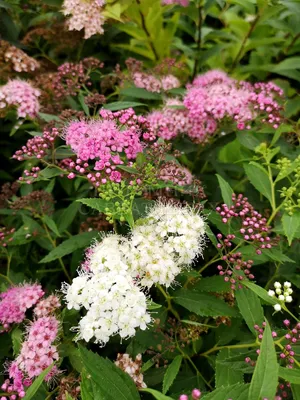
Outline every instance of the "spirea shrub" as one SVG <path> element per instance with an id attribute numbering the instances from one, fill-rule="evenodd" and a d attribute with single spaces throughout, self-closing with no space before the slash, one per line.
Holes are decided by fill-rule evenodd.
<path id="1" fill-rule="evenodd" d="M 149 400 L 153 398 L 159 400 L 271 400 L 298 399 L 300 395 L 299 246 L 300 231 L 299 72 L 299 24 L 300 6 L 295 2 L 188 0 L 47 0 L 43 1 L 0 1 L 0 122 L 1 128 L 0 211 L 0 355 L 2 366 L 0 377 L 0 400 Z"/>

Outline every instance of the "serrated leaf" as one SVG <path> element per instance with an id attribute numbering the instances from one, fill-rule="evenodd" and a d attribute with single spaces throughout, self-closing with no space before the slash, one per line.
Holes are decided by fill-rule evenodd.
<path id="1" fill-rule="evenodd" d="M 247 288 L 242 288 L 235 291 L 235 296 L 237 301 L 238 307 L 248 327 L 255 336 L 256 332 L 253 325 L 257 325 L 261 326 L 264 320 L 264 315 L 262 306 L 260 301 L 257 295 L 251 290 Z"/>
<path id="2" fill-rule="evenodd" d="M 87 372 L 91 377 L 97 387 L 97 391 L 101 397 L 94 396 L 94 398 L 109 400 L 140 400 L 140 397 L 133 381 L 128 374 L 124 372 L 108 359 L 105 359 L 81 346 L 80 347 L 80 352 L 83 364 Z"/>
<path id="3" fill-rule="evenodd" d="M 34 399 L 34 397 L 36 393 L 42 384 L 46 376 L 52 369 L 54 364 L 52 364 L 46 368 L 34 381 L 30 387 L 29 387 L 23 400 L 29 400 Z"/>
<path id="4" fill-rule="evenodd" d="M 103 199 L 95 198 L 87 199 L 89 198 L 78 199 L 77 201 L 90 207 L 97 210 L 98 211 L 104 213 L 106 208 L 110 208 L 113 207 L 113 203 L 111 202 L 109 202 Z"/>
<path id="5" fill-rule="evenodd" d="M 174 399 L 168 396 L 167 396 L 156 390 L 148 388 L 144 389 L 142 389 L 139 391 L 149 393 L 153 395 L 153 397 L 157 400 L 174 400 Z"/>
<path id="6" fill-rule="evenodd" d="M 287 237 L 289 245 L 291 245 L 294 238 L 300 226 L 300 212 L 295 212 L 295 213 L 291 215 L 291 216 L 285 213 L 283 215 L 281 220 L 285 236 Z"/>
<path id="7" fill-rule="evenodd" d="M 258 357 L 253 375 L 251 381 L 249 391 L 248 400 L 260 400 L 265 398 L 272 399 L 274 398 L 276 393 L 278 382 L 278 367 L 276 351 L 270 327 L 267 321 L 265 328 L 260 349 L 260 353 Z"/>
<path id="8" fill-rule="evenodd" d="M 204 396 L 200 399 L 202 400 L 223 400 L 227 399 L 238 400 L 247 400 L 248 398 L 249 384 L 239 384 L 239 383 L 235 385 L 222 387 L 215 390 L 209 394 Z"/>
<path id="9" fill-rule="evenodd" d="M 258 164 L 253 162 L 250 164 L 244 164 L 244 168 L 247 176 L 252 185 L 264 196 L 268 199 L 271 204 L 272 204 L 272 190 L 271 185 L 267 172 L 264 172 Z"/>
<path id="10" fill-rule="evenodd" d="M 232 204 L 232 197 L 233 191 L 231 187 L 220 175 L 216 174 L 219 184 L 220 187 L 223 200 L 226 205 L 231 206 Z"/>
<path id="11" fill-rule="evenodd" d="M 237 316 L 237 310 L 231 307 L 221 299 L 215 297 L 215 296 L 185 289 L 181 289 L 175 293 L 173 298 L 176 303 L 184 307 L 190 311 L 195 313 L 201 316 L 210 316 L 214 317 L 221 316 Z"/>
<path id="12" fill-rule="evenodd" d="M 181 355 L 177 355 L 168 367 L 164 376 L 163 383 L 163 394 L 166 394 L 169 389 L 174 381 L 180 369 L 180 368 L 183 358 Z"/>
<path id="13" fill-rule="evenodd" d="M 296 384 L 300 385 L 300 369 L 298 368 L 286 368 L 279 366 L 278 374 L 280 378 L 281 378 L 290 383 Z"/>
<path id="14" fill-rule="evenodd" d="M 236 383 L 243 383 L 243 373 L 242 371 L 238 371 L 228 368 L 228 365 L 223 364 L 222 362 L 231 356 L 231 351 L 233 350 L 227 349 L 222 349 L 218 354 L 216 360 L 216 388 L 233 385 Z"/>
<path id="15" fill-rule="evenodd" d="M 87 247 L 91 243 L 92 239 L 97 236 L 97 232 L 94 231 L 90 232 L 85 232 L 74 236 L 70 238 L 63 242 L 54 249 L 38 263 L 47 263 L 63 257 L 79 249 Z"/>
<path id="16" fill-rule="evenodd" d="M 272 305 L 276 304 L 277 302 L 273 297 L 269 296 L 267 291 L 261 287 L 249 281 L 244 280 L 240 282 L 242 283 L 241 284 L 247 287 L 253 291 L 255 293 L 262 299 L 267 303 L 271 304 Z"/>

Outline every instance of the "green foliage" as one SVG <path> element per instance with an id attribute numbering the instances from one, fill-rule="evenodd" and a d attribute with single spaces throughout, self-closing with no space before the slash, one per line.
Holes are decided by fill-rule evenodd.
<path id="1" fill-rule="evenodd" d="M 258 358 L 250 385 L 248 399 L 258 400 L 262 398 L 273 398 L 275 395 L 278 383 L 278 369 L 279 367 L 277 361 L 276 351 L 269 324 L 267 323 L 265 328 Z"/>
<path id="2" fill-rule="evenodd" d="M 93 4 L 95 16 L 105 19 L 104 32 L 84 40 L 84 30 L 68 32 L 69 17 L 63 14 L 63 0 L 28 1 L 18 0 L 0 0 L 1 140 L 1 160 L 0 178 L 3 183 L 13 183 L 22 175 L 18 188 L 4 186 L 0 194 L 0 293 L 24 282 L 40 282 L 47 297 L 78 276 L 77 271 L 88 265 L 90 256 L 84 252 L 95 241 L 113 233 L 130 239 L 135 227 L 145 222 L 147 212 L 157 201 L 177 203 L 199 211 L 206 221 L 204 250 L 187 266 L 178 261 L 179 250 L 173 260 L 180 271 L 170 286 L 155 284 L 149 289 L 141 287 L 138 270 L 131 277 L 147 298 L 147 305 L 152 321 L 145 330 L 136 330 L 134 337 L 121 339 L 113 334 L 104 349 L 92 342 L 74 343 L 78 327 L 87 310 L 68 309 L 61 295 L 61 306 L 50 313 L 60 321 L 60 329 L 56 343 L 59 359 L 56 363 L 64 378 L 52 387 L 45 384 L 45 377 L 53 366 L 43 371 L 26 390 L 25 399 L 51 400 L 63 394 L 66 399 L 98 400 L 174 400 L 184 393 L 191 397 L 192 388 L 200 388 L 203 400 L 258 400 L 275 398 L 278 383 L 289 382 L 288 397 L 300 400 L 300 363 L 298 343 L 292 344 L 294 355 L 281 358 L 288 342 L 286 335 L 298 322 L 298 313 L 300 214 L 299 88 L 300 78 L 300 2 L 292 0 L 190 0 L 186 7 L 176 4 L 163 5 L 161 0 L 106 0 L 98 16 L 96 3 L 82 1 L 85 6 Z M 252 117 L 239 118 L 239 99 L 222 97 L 219 106 L 225 110 L 227 101 L 236 108 L 236 116 L 228 115 L 198 124 L 196 131 L 205 141 L 196 140 L 181 130 L 188 112 L 183 102 L 196 75 L 214 70 L 224 71 L 238 82 L 264 83 L 273 82 L 284 91 L 282 96 L 266 90 L 266 101 L 257 107 L 254 97 L 249 109 Z M 108 122 L 106 129 L 113 125 L 123 134 L 124 144 L 111 152 L 115 160 L 79 159 L 74 143 L 70 146 L 66 141 L 66 131 L 70 122 L 98 120 L 100 111 L 121 111 L 132 109 L 137 113 L 128 121 Z M 27 81 L 41 91 L 37 116 L 18 117 L 15 104 L 7 107 L 2 97 L 2 85 L 15 78 Z M 0 326 L 0 358 L 3 364 L 18 358 L 31 322 L 38 318 L 33 306 L 25 312 L 24 320 L 7 327 Z M 144 247 L 142 256 L 150 269 L 168 268 L 170 243 L 192 248 L 194 227 L 181 224 L 175 228 L 188 232 L 185 242 L 179 242 L 172 231 L 164 243 L 167 258 L 158 257 L 153 264 L 150 255 L 160 234 L 157 225 L 141 242 Z M 157 138 L 149 143 L 148 127 L 142 123 L 134 137 L 140 144 L 138 155 L 126 154 L 132 123 L 153 112 L 158 121 Z M 43 140 L 44 130 L 50 132 L 54 126 L 59 134 L 53 142 L 47 139 L 42 145 L 43 155 L 27 152 L 20 164 L 13 155 L 31 139 Z M 147 387 L 136 386 L 132 378 L 114 363 L 118 354 L 128 353 L 137 367 L 135 379 L 141 372 Z M 292 302 L 285 302 L 269 295 L 275 282 L 292 282 Z M 251 218 L 245 221 L 241 208 L 233 204 L 232 195 L 241 193 L 249 201 Z M 40 68 L 20 70 L 12 62 L 26 64 L 28 59 L 39 62 Z M 161 132 L 179 128 L 181 133 L 168 140 L 162 139 Z M 132 247 L 132 254 L 120 262 L 131 268 L 137 254 Z M 225 217 L 215 208 L 225 203 L 232 214 Z M 114 139 L 114 132 L 107 140 L 89 145 L 109 147 Z M 162 82 L 171 77 L 179 87 L 164 88 Z M 122 174 L 121 182 L 109 177 L 111 170 Z M 205 131 L 214 121 L 217 128 L 205 137 Z M 269 102 L 277 101 L 278 107 L 268 112 Z M 291 319 L 290 328 L 283 327 L 282 320 Z M 262 338 L 258 331 L 268 319 Z M 101 319 L 91 330 L 103 328 Z M 263 223 L 265 231 L 256 227 L 253 223 Z M 141 82 L 134 78 L 135 71 L 140 73 Z M 242 91 L 248 83 L 236 83 Z M 270 112 L 275 119 L 272 123 L 267 122 Z M 87 172 L 99 179 L 96 185 Z M 8 377 L 2 370 L 1 384 Z M 274 309 L 276 303 L 281 304 L 281 312 Z M 171 217 L 168 228 L 172 229 L 174 221 Z M 19 51 L 26 55 L 10 57 Z M 117 248 L 113 259 L 120 256 Z M 158 116 L 171 115 L 169 120 Z M 99 167 L 90 165 L 99 160 Z"/>

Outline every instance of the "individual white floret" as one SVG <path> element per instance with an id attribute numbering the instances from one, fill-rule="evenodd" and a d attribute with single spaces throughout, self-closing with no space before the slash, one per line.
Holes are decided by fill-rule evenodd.
<path id="1" fill-rule="evenodd" d="M 292 296 L 289 295 L 285 297 L 285 302 L 289 303 L 293 301 Z"/>
<path id="2" fill-rule="evenodd" d="M 275 291 L 273 290 L 269 290 L 268 293 L 269 296 L 274 297 L 275 295 Z"/>
<path id="3" fill-rule="evenodd" d="M 279 304 L 275 304 L 274 307 L 275 311 L 281 311 L 281 305 Z"/>
<path id="4" fill-rule="evenodd" d="M 274 286 L 276 289 L 280 289 L 281 287 L 281 286 L 280 282 L 276 282 L 275 281 Z"/>

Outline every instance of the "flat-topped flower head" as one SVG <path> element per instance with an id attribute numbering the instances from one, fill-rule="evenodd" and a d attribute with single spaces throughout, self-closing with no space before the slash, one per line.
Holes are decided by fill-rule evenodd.
<path id="1" fill-rule="evenodd" d="M 107 272 L 88 273 L 84 272 L 81 276 L 74 278 L 71 285 L 64 285 L 63 290 L 66 295 L 67 307 L 77 309 L 84 308 L 86 312 L 85 316 L 80 320 L 79 325 L 76 329 L 78 331 L 77 340 L 82 339 L 88 342 L 93 339 L 97 343 L 102 346 L 106 344 L 112 336 L 119 334 L 121 338 L 126 338 L 134 336 L 137 328 L 144 330 L 150 322 L 151 318 L 147 311 L 147 300 L 145 295 L 135 283 L 129 274 L 119 274 L 114 271 L 105 271 Z"/>

